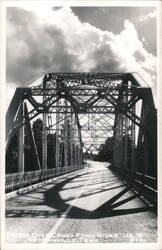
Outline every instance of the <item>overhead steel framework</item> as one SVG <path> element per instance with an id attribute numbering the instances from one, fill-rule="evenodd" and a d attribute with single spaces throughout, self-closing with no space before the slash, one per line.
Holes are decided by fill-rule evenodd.
<path id="1" fill-rule="evenodd" d="M 19 148 L 18 152 L 19 156 L 19 172 L 25 172 L 24 159 L 24 135 L 26 130 L 29 136 L 33 157 L 35 164 L 35 170 L 46 170 L 49 168 L 48 163 L 48 142 L 49 134 L 54 141 L 53 146 L 54 163 L 52 168 L 59 169 L 65 167 L 67 173 L 71 169 L 80 168 L 83 160 L 83 152 L 87 152 L 98 151 L 100 147 L 108 137 L 113 136 L 114 139 L 113 148 L 114 146 L 112 167 L 119 169 L 126 169 L 133 172 L 141 172 L 148 174 L 156 172 L 157 122 L 157 116 L 151 89 L 136 73 L 48 73 L 43 76 L 40 84 L 34 83 L 32 86 L 24 88 L 17 88 L 8 110 L 6 118 L 6 151 L 8 149 L 14 134 L 19 133 Z M 32 122 L 40 116 L 43 122 L 42 133 L 42 160 L 40 158 L 32 129 Z"/>

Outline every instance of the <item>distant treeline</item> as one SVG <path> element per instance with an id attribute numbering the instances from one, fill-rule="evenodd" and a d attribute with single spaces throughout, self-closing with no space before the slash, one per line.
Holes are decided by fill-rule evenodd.
<path id="1" fill-rule="evenodd" d="M 16 133 L 13 137 L 10 143 L 8 150 L 6 154 L 6 173 L 11 173 L 18 172 L 18 133 Z M 56 133 L 52 134 L 49 133 L 47 136 L 47 167 L 48 169 L 57 167 L 56 166 Z M 25 128 L 24 150 L 24 159 L 25 171 L 29 171 L 36 170 L 31 147 L 30 140 L 27 129 Z M 43 123 L 41 119 L 36 119 L 33 123 L 32 129 L 35 140 L 37 150 L 39 158 L 40 164 L 41 166 L 42 164 L 42 137 Z M 70 124 L 68 124 L 67 143 L 67 159 L 67 163 L 70 167 L 71 161 L 70 163 L 71 160 L 75 161 L 74 157 L 76 156 L 75 152 L 77 149 L 79 150 L 77 145 L 72 144 L 72 150 L 70 147 Z M 59 156 L 60 167 L 64 167 L 64 142 L 60 140 L 59 146 L 59 150 L 60 158 Z M 73 155 L 71 158 L 71 151 Z M 64 131 L 61 132 L 64 133 Z"/>
<path id="2" fill-rule="evenodd" d="M 105 143 L 101 145 L 99 150 L 98 155 L 97 154 L 94 158 L 94 160 L 99 161 L 104 161 L 111 162 L 112 160 L 113 155 L 114 141 L 114 137 L 108 137 L 105 142 Z"/>

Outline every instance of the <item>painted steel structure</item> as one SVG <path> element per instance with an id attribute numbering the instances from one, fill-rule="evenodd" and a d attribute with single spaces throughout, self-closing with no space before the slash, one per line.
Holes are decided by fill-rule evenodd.
<path id="1" fill-rule="evenodd" d="M 106 138 L 110 136 L 114 136 L 114 145 L 112 167 L 117 170 L 129 171 L 131 173 L 141 173 L 144 175 L 151 175 L 156 179 L 157 157 L 157 116 L 151 89 L 136 73 L 49 73 L 44 75 L 40 84 L 25 88 L 17 88 L 8 110 L 6 118 L 6 151 L 16 131 L 19 131 L 19 173 L 25 172 L 24 159 L 24 127 L 27 129 L 30 139 L 35 165 L 35 171 L 48 170 L 47 158 L 47 138 L 49 134 L 55 135 L 55 169 L 66 169 L 64 172 L 72 171 L 82 167 L 83 155 L 83 151 L 93 152 L 99 150 L 101 144 L 103 144 Z M 40 161 L 31 125 L 32 121 L 40 116 L 43 121 L 42 143 L 42 161 Z"/>

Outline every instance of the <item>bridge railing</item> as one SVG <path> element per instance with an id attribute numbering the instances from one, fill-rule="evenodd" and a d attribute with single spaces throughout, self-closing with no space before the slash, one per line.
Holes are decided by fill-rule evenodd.
<path id="1" fill-rule="evenodd" d="M 115 167 L 109 167 L 118 174 L 121 179 L 125 181 L 125 182 L 136 190 L 142 195 L 149 201 L 153 204 L 156 205 L 157 203 L 157 178 L 152 176 L 146 175 L 148 174 L 138 172 L 134 172 L 128 169 L 123 169 Z"/>
<path id="2" fill-rule="evenodd" d="M 30 186 L 34 184 L 43 182 L 43 181 L 51 179 L 55 177 L 60 176 L 67 173 L 78 170 L 83 168 L 83 166 L 74 166 L 72 167 L 53 168 L 52 169 L 42 170 L 31 171 L 25 172 L 6 174 L 5 179 L 5 189 L 6 193 L 14 191 L 25 187 Z"/>

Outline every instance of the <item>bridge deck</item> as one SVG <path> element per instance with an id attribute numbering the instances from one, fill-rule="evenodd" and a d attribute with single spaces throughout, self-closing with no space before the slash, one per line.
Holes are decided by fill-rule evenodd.
<path id="1" fill-rule="evenodd" d="M 59 243 L 66 242 L 112 242 L 116 243 L 119 242 L 157 242 L 157 219 L 155 214 L 147 203 L 136 193 L 132 190 L 108 169 L 108 163 L 91 162 L 91 167 L 71 174 L 68 178 L 63 178 L 47 185 L 24 194 L 6 200 L 6 232 L 7 230 L 6 239 L 8 243 L 16 243 L 21 242 L 26 243 L 45 242 Z"/>

